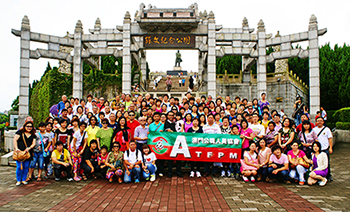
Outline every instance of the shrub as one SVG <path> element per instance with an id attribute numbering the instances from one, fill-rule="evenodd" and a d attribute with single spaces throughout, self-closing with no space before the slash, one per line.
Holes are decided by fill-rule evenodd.
<path id="1" fill-rule="evenodd" d="M 334 121 L 332 122 L 349 122 L 350 120 L 350 107 L 346 107 L 348 108 L 342 108 L 336 111 L 333 116 Z"/>
<path id="2" fill-rule="evenodd" d="M 350 122 L 337 122 L 336 125 L 336 129 L 346 130 L 350 130 Z"/>

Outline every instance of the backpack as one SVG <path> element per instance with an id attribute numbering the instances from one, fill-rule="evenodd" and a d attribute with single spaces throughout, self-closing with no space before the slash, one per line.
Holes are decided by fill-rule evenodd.
<path id="1" fill-rule="evenodd" d="M 141 151 L 138 149 L 136 149 L 136 161 L 138 161 L 138 153 Z M 130 150 L 129 148 L 126 152 L 128 159 L 130 154 Z M 145 163 L 144 158 L 142 152 L 141 153 L 142 159 L 141 157 L 142 161 L 141 159 L 142 163 Z"/>

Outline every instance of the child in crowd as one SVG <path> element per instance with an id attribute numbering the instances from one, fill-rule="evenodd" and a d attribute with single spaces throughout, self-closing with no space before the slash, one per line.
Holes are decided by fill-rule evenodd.
<path id="1" fill-rule="evenodd" d="M 145 143 L 142 147 L 143 160 L 142 161 L 143 176 L 145 180 L 149 180 L 152 182 L 156 180 L 156 176 L 155 173 L 157 170 L 156 161 L 157 159 L 154 153 L 152 152 L 151 151 L 150 147 L 146 144 Z"/>

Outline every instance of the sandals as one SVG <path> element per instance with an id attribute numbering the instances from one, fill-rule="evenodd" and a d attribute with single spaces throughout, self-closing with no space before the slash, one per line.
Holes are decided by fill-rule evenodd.
<path id="1" fill-rule="evenodd" d="M 118 178 L 118 182 L 121 183 L 122 183 L 122 179 L 120 178 Z"/>
<path id="2" fill-rule="evenodd" d="M 93 173 L 92 177 L 95 179 L 97 179 L 97 175 L 96 177 Z"/>
<path id="3" fill-rule="evenodd" d="M 33 178 L 29 177 L 26 179 L 26 182 L 30 182 L 32 179 Z"/>
<path id="4" fill-rule="evenodd" d="M 81 178 L 85 181 L 88 179 L 86 178 L 88 177 L 84 176 Z"/>
<path id="5" fill-rule="evenodd" d="M 41 182 L 42 181 L 41 177 L 38 177 L 37 180 L 37 182 Z"/>

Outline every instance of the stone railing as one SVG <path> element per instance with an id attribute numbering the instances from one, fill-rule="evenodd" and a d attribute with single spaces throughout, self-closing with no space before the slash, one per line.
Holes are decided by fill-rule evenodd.
<path id="1" fill-rule="evenodd" d="M 225 70 L 225 74 L 216 74 L 216 82 L 222 84 L 227 84 L 238 83 L 242 83 L 242 71 L 240 71 L 240 74 L 227 74 L 227 70 Z"/>

